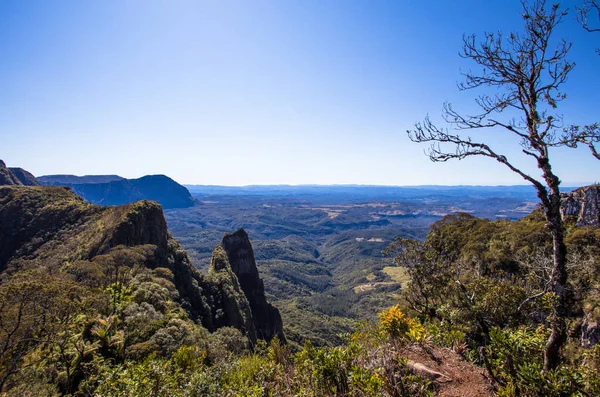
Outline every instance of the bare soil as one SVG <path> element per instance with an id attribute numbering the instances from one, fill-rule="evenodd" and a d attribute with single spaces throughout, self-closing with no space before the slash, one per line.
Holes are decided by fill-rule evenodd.
<path id="1" fill-rule="evenodd" d="M 443 379 L 439 381 L 435 381 L 439 387 L 438 397 L 469 397 L 494 396 L 495 394 L 491 382 L 486 375 L 485 370 L 467 361 L 455 352 L 449 349 L 436 348 L 430 354 L 421 347 L 414 345 L 403 349 L 400 355 L 414 362 L 422 364 L 432 371 L 438 372 L 450 379 Z"/>

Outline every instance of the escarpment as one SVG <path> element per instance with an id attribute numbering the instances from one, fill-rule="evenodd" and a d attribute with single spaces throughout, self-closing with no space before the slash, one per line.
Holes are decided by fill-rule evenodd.
<path id="1" fill-rule="evenodd" d="M 268 341 L 277 336 L 281 341 L 285 341 L 281 316 L 278 310 L 267 301 L 262 280 L 260 279 L 254 256 L 253 249 L 247 234 L 242 228 L 233 233 L 225 235 L 222 241 L 222 245 L 225 251 L 232 270 L 238 278 L 241 288 L 244 292 L 252 310 L 252 314 L 258 338 L 263 339 Z"/>
<path id="2" fill-rule="evenodd" d="M 0 186 L 0 282 L 21 270 L 47 271 L 52 274 L 60 273 L 78 282 L 90 284 L 95 276 L 95 269 L 116 269 L 121 273 L 133 274 L 141 267 L 162 272 L 169 268 L 177 294 L 174 301 L 187 312 L 190 318 L 211 332 L 223 327 L 236 327 L 253 343 L 259 338 L 270 339 L 274 334 L 266 329 L 281 330 L 281 320 L 278 312 L 269 305 L 264 307 L 272 311 L 265 315 L 257 311 L 255 316 L 250 302 L 267 304 L 260 279 L 260 289 L 249 295 L 245 293 L 242 285 L 229 263 L 228 255 L 243 257 L 244 253 L 236 254 L 231 248 L 227 255 L 221 247 L 216 247 L 208 274 L 204 274 L 195 269 L 183 248 L 170 236 L 161 206 L 155 202 L 143 201 L 116 207 L 103 207 L 86 202 L 68 187 L 52 186 Z M 257 326 L 263 320 L 273 321 L 273 317 L 277 320 L 278 328 Z M 263 293 L 261 301 L 257 295 L 259 291 Z M 270 313 L 275 310 L 277 317 Z"/>

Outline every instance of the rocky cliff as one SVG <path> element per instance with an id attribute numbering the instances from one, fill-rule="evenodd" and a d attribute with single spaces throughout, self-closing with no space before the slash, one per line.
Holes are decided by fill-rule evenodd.
<path id="1" fill-rule="evenodd" d="M 600 227 L 600 185 L 592 185 L 590 186 L 582 187 L 568 193 L 562 195 L 561 214 L 563 218 L 570 216 L 576 217 L 578 226 L 591 226 Z"/>
<path id="2" fill-rule="evenodd" d="M 99 270 L 111 263 L 133 269 L 141 265 L 151 270 L 169 269 L 178 294 L 176 299 L 181 308 L 187 311 L 190 318 L 211 332 L 226 326 L 238 328 L 252 342 L 261 337 L 270 339 L 272 326 L 257 332 L 256 324 L 262 321 L 278 321 L 279 327 L 274 330 L 281 330 L 281 318 L 272 314 L 273 308 L 268 305 L 263 308 L 272 310 L 265 314 L 258 312 L 254 321 L 250 304 L 221 246 L 215 250 L 209 273 L 203 274 L 193 267 L 186 253 L 169 234 L 161 206 L 152 201 L 142 201 L 117 207 L 103 207 L 86 202 L 67 187 L 51 186 L 0 186 L 0 281 L 19 271 L 43 269 L 52 274 L 62 273 L 85 284 Z M 258 289 L 250 295 L 255 303 L 266 304 L 262 283 L 259 278 L 262 301 Z M 244 257 L 245 253 L 235 254 L 235 248 L 229 245 L 231 257 Z"/>
<path id="3" fill-rule="evenodd" d="M 259 276 L 254 256 L 253 249 L 247 234 L 242 228 L 233 233 L 225 235 L 222 241 L 222 246 L 226 253 L 230 265 L 233 272 L 238 278 L 240 286 L 244 293 L 250 305 L 254 324 L 258 338 L 269 341 L 276 336 L 282 341 L 286 341 L 283 331 L 283 325 L 279 311 L 268 302 L 265 295 L 263 283 Z"/>

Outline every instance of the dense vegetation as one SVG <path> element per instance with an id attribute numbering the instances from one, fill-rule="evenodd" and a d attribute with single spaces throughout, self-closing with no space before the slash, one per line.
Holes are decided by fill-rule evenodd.
<path id="1" fill-rule="evenodd" d="M 598 270 L 600 258 L 600 235 L 596 227 L 577 227 L 572 219 L 566 221 L 570 281 L 569 286 L 568 339 L 562 353 L 562 364 L 554 370 L 543 371 L 544 346 L 550 331 L 554 294 L 545 288 L 552 265 L 552 239 L 541 211 L 536 211 L 521 220 L 513 222 L 481 219 L 465 214 L 449 216 L 434 224 L 424 242 L 399 238 L 389 249 L 397 253 L 396 262 L 407 270 L 411 278 L 403 295 L 402 308 L 423 321 L 439 344 L 462 351 L 464 355 L 487 369 L 489 376 L 494 380 L 500 395 L 510 396 L 565 395 L 595 395 L 599 393 L 600 350 L 596 322 L 598 317 L 600 277 Z"/>

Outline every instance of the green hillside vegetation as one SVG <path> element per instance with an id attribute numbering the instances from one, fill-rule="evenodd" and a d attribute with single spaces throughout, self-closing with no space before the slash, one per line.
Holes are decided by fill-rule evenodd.
<path id="1" fill-rule="evenodd" d="M 43 187 L 8 186 L 0 188 L 0 357 L 0 391 L 12 396 L 92 395 L 107 372 L 124 363 L 160 359 L 168 360 L 183 346 L 207 351 L 208 347 L 225 350 L 222 339 L 239 351 L 246 350 L 257 344 L 257 334 L 249 304 L 222 249 L 217 246 L 208 274 L 202 274 L 193 268 L 181 247 L 169 236 L 161 207 L 153 202 L 143 201 L 119 207 L 102 207 L 88 203 L 65 187 Z"/>
<path id="2" fill-rule="evenodd" d="M 596 395 L 599 391 L 600 351 L 593 325 L 600 313 L 599 285 L 600 229 L 576 226 L 576 219 L 565 219 L 571 276 L 570 290 L 569 335 L 561 367 L 542 373 L 544 343 L 550 331 L 547 324 L 552 293 L 541 294 L 550 264 L 551 238 L 540 210 L 516 221 L 483 219 L 462 213 L 447 216 L 434 223 L 424 239 L 398 238 L 389 246 L 394 229 L 349 230 L 320 238 L 294 235 L 278 240 L 261 239 L 254 245 L 266 290 L 281 312 L 287 345 L 275 338 L 269 343 L 258 340 L 250 305 L 222 247 L 212 250 L 206 274 L 194 270 L 184 250 L 169 235 L 161 208 L 155 203 L 144 201 L 120 207 L 102 207 L 88 203 L 63 187 L 0 187 L 0 264 L 2 268 L 0 290 L 0 390 L 6 395 L 183 396 L 207 395 L 222 396 L 409 396 L 465 393 L 460 384 L 481 395 L 526 396 Z M 436 370 L 456 378 L 449 383 L 436 378 Z"/>
<path id="3" fill-rule="evenodd" d="M 597 228 L 576 226 L 572 219 L 566 222 L 570 278 L 569 293 L 568 336 L 562 365 L 554 370 L 543 372 L 543 351 L 549 332 L 552 292 L 544 292 L 552 261 L 552 240 L 540 210 L 518 221 L 491 221 L 464 214 L 448 216 L 433 225 L 424 242 L 399 238 L 389 249 L 396 253 L 396 263 L 405 269 L 411 278 L 402 296 L 401 307 L 423 322 L 437 344 L 461 351 L 466 357 L 487 369 L 489 375 L 495 382 L 501 395 L 595 395 L 599 393 L 600 345 L 589 343 L 597 337 L 594 323 L 598 318 L 600 275 L 598 268 L 600 261 L 600 235 Z"/>

